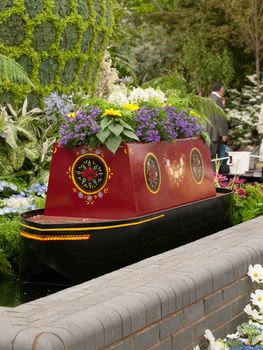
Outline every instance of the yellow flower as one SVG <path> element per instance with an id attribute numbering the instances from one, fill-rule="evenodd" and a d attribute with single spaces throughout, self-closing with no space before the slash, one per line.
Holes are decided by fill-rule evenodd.
<path id="1" fill-rule="evenodd" d="M 125 103 L 124 108 L 131 111 L 135 111 L 139 109 L 139 106 L 136 104 L 126 104 Z"/>
<path id="2" fill-rule="evenodd" d="M 120 117 L 122 116 L 122 114 L 120 110 L 116 110 L 112 108 L 110 109 L 105 109 L 104 114 L 105 116 Z"/>
<path id="3" fill-rule="evenodd" d="M 194 117 L 200 118 L 201 117 L 199 113 L 195 112 L 194 110 L 190 110 L 189 114 Z"/>
<path id="4" fill-rule="evenodd" d="M 76 116 L 76 114 L 74 113 L 71 113 L 67 114 L 67 117 L 71 118 L 75 118 Z"/>

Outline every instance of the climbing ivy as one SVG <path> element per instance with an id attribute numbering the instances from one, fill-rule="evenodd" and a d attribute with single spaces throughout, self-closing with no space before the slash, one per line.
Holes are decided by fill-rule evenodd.
<path id="1" fill-rule="evenodd" d="M 7 82 L 0 85 L 0 103 L 10 103 L 21 104 L 28 93 L 31 104 L 42 104 L 43 98 L 55 89 L 62 93 L 68 93 L 81 87 L 87 92 L 92 92 L 95 87 L 97 73 L 103 56 L 112 27 L 112 0 L 0 0 L 0 52 L 14 59 L 25 68 L 36 89 L 33 91 L 31 87 Z"/>

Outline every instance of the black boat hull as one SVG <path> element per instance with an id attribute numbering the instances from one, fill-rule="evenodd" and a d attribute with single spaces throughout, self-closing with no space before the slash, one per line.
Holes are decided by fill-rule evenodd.
<path id="1" fill-rule="evenodd" d="M 43 213 L 40 211 L 33 211 L 22 214 L 21 233 L 21 277 L 25 279 L 32 279 L 47 268 L 55 271 L 74 282 L 81 282 L 121 267 L 152 255 L 157 254 L 201 237 L 221 230 L 231 225 L 232 193 L 226 190 L 219 190 L 216 197 L 203 200 L 179 207 L 133 219 L 100 223 L 62 224 L 41 225 L 28 220 L 32 216 Z"/>

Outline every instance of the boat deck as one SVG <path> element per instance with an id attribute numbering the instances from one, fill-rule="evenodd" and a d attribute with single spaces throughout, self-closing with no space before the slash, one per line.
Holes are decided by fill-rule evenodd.
<path id="1" fill-rule="evenodd" d="M 25 218 L 27 222 L 31 222 L 37 224 L 48 225 L 57 224 L 55 225 L 66 224 L 84 224 L 95 223 L 108 222 L 119 221 L 115 219 L 117 218 L 108 219 L 110 218 L 95 218 L 89 217 L 85 218 L 81 217 L 74 217 L 52 216 L 46 215 L 42 212 L 38 212 L 40 213 L 37 213 L 33 216 L 29 216 Z M 217 190 L 216 197 L 218 197 L 222 196 L 226 194 L 225 192 L 218 192 Z M 131 218 L 126 218 L 126 220 L 135 220 L 139 218 L 140 217 L 129 217 Z M 149 213 L 144 215 L 145 216 L 153 214 L 158 214 L 156 213 Z M 210 198 L 206 198 L 197 202 L 201 202 L 206 200 Z M 177 207 L 182 207 L 189 204 L 190 203 L 188 203 Z M 169 210 L 169 208 L 167 209 L 163 209 L 165 210 Z M 171 210 L 175 208 L 170 208 Z M 212 198 L 214 197 L 209 197 Z M 192 204 L 195 202 L 191 203 Z M 158 212 L 159 213 L 162 211 Z"/>

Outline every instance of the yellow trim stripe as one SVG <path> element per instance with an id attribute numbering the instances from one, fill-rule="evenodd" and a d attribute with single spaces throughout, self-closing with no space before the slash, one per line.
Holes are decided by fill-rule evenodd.
<path id="1" fill-rule="evenodd" d="M 27 228 L 37 231 L 41 231 L 45 232 L 50 231 L 93 231 L 100 230 L 113 229 L 117 228 L 135 226 L 163 218 L 166 215 L 162 214 L 161 215 L 151 218 L 135 222 L 125 224 L 121 224 L 109 226 L 101 226 L 87 227 L 79 228 L 81 227 L 75 228 L 47 228 L 49 229 L 35 227 L 31 226 L 21 223 L 20 225 Z"/>
<path id="2" fill-rule="evenodd" d="M 88 234 L 80 235 L 44 235 L 30 234 L 23 231 L 21 231 L 20 234 L 20 236 L 27 238 L 36 240 L 41 241 L 62 241 L 66 240 L 66 241 L 85 240 L 89 240 L 91 237 L 92 236 Z"/>

